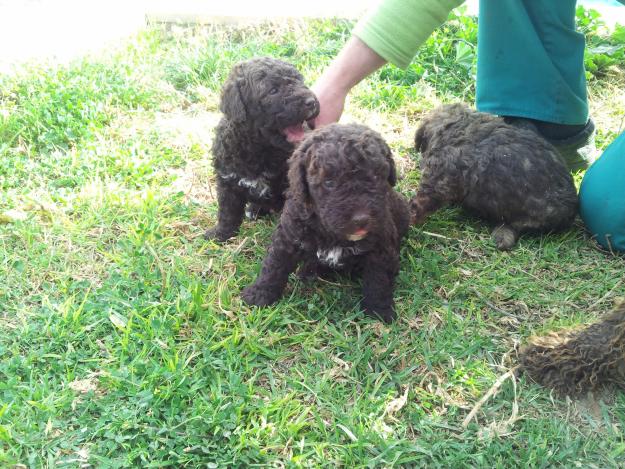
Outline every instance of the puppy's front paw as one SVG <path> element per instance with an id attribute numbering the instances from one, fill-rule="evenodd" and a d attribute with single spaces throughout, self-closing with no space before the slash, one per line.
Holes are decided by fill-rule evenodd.
<path id="1" fill-rule="evenodd" d="M 427 216 L 427 212 L 424 210 L 419 201 L 415 196 L 410 202 L 410 224 L 415 225 L 423 224 Z"/>
<path id="2" fill-rule="evenodd" d="M 215 241 L 221 243 L 225 242 L 230 238 L 235 235 L 235 232 L 221 230 L 218 226 L 216 226 L 207 230 L 204 235 L 204 239 Z"/>
<path id="3" fill-rule="evenodd" d="M 413 225 L 422 225 L 425 221 L 426 217 L 420 214 L 415 213 L 411 212 L 410 220 L 410 224 Z"/>
<path id="4" fill-rule="evenodd" d="M 378 319 L 382 321 L 387 324 L 391 323 L 396 319 L 397 315 L 392 305 L 387 307 L 383 307 L 377 306 L 378 307 L 368 306 L 363 303 L 363 310 L 366 315 L 373 318 Z"/>
<path id="5" fill-rule="evenodd" d="M 244 302 L 249 305 L 266 306 L 274 303 L 280 298 L 280 294 L 277 294 L 271 290 L 262 288 L 255 285 L 251 285 L 241 290 L 241 297 Z"/>

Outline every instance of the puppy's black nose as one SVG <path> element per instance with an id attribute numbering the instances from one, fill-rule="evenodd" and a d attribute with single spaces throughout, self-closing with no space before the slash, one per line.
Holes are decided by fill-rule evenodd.
<path id="1" fill-rule="evenodd" d="M 315 97 L 310 97 L 306 99 L 304 103 L 306 107 L 310 108 L 314 108 L 316 105 L 317 101 Z"/>
<path id="2" fill-rule="evenodd" d="M 352 217 L 352 223 L 359 228 L 362 228 L 366 226 L 370 220 L 370 218 L 368 214 L 361 212 L 356 212 Z"/>

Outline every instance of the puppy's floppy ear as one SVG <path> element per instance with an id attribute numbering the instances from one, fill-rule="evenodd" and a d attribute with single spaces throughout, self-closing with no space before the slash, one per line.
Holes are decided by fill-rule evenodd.
<path id="1" fill-rule="evenodd" d="M 390 148 L 384 139 L 376 132 L 368 130 L 363 133 L 361 138 L 356 142 L 348 141 L 349 148 L 344 153 L 362 155 L 360 158 L 365 159 L 369 159 L 380 162 L 380 155 L 382 155 L 388 164 L 388 174 L 387 178 L 388 182 L 393 187 L 397 181 L 397 175 L 395 163 Z"/>
<path id="2" fill-rule="evenodd" d="M 243 93 L 245 92 L 247 85 L 247 81 L 243 73 L 242 66 L 238 64 L 233 70 L 225 84 L 222 90 L 220 105 L 220 110 L 231 120 L 237 122 L 243 122 L 247 117 L 247 109 Z"/>
<path id="3" fill-rule="evenodd" d="M 390 185 L 394 187 L 397 182 L 397 173 L 395 164 L 391 150 L 387 143 L 378 135 L 376 139 L 378 143 L 377 146 L 380 148 L 376 149 L 383 155 L 385 159 L 388 164 L 389 173 L 387 179 Z"/>
<path id="4" fill-rule="evenodd" d="M 308 167 L 311 161 L 313 149 L 313 139 L 308 139 L 303 142 L 295 151 L 289 159 L 289 169 L 288 173 L 289 189 L 290 196 L 302 201 L 306 205 L 311 202 L 309 189 L 307 179 L 307 175 Z"/>
<path id="5" fill-rule="evenodd" d="M 397 174 L 396 167 L 391 151 L 387 146 L 385 153 L 385 157 L 389 165 L 389 170 L 388 181 L 391 186 L 395 186 L 397 182 Z"/>

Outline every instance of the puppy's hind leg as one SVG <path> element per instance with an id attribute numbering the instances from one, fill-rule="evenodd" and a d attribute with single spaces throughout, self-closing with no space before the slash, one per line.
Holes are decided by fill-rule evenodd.
<path id="1" fill-rule="evenodd" d="M 286 188 L 279 187 L 280 194 L 260 201 L 250 201 L 247 205 L 245 211 L 246 218 L 253 220 L 270 215 L 273 212 L 279 213 L 282 209 L 284 205 L 285 199 L 282 194 Z"/>
<path id="2" fill-rule="evenodd" d="M 309 283 L 317 279 L 322 279 L 328 281 L 335 281 L 339 275 L 346 273 L 345 269 L 340 268 L 340 274 L 338 270 L 319 262 L 315 256 L 315 258 L 311 258 L 303 261 L 297 272 L 297 276 L 299 280 L 305 283 Z M 347 273 L 351 273 L 348 270 Z"/>
<path id="3" fill-rule="evenodd" d="M 316 279 L 318 276 L 320 268 L 321 267 L 317 258 L 313 254 L 303 261 L 297 272 L 297 276 L 301 281 L 306 282 L 310 282 Z"/>
<path id="4" fill-rule="evenodd" d="M 258 218 L 266 216 L 270 214 L 270 210 L 263 206 L 254 202 L 249 202 L 246 207 L 245 212 L 246 217 L 251 220 L 257 220 Z"/>
<path id="5" fill-rule="evenodd" d="M 516 244 L 518 240 L 519 236 L 519 232 L 511 226 L 504 223 L 494 229 L 492 233 L 492 237 L 498 249 L 503 251 L 512 249 Z"/>

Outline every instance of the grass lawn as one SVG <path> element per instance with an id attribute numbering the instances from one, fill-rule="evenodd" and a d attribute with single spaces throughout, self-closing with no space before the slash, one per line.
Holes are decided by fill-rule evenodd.
<path id="1" fill-rule="evenodd" d="M 352 22 L 312 21 L 238 29 L 211 27 L 200 30 L 146 31 L 114 50 L 64 66 L 32 65 L 0 78 L 0 467 L 381 467 L 597 467 L 625 467 L 625 394 L 611 390 L 576 401 L 561 399 L 526 379 L 507 380 L 465 429 L 461 423 L 478 401 L 515 362 L 515 348 L 532 334 L 593 321 L 625 295 L 624 259 L 599 250 L 579 222 L 566 233 L 540 237 L 522 237 L 517 248 L 507 254 L 495 250 L 488 227 L 452 208 L 437 212 L 424 226 L 412 228 L 402 248 L 402 267 L 395 294 L 399 319 L 390 327 L 364 317 L 358 309 L 360 286 L 349 279 L 305 285 L 292 278 L 284 298 L 272 308 L 248 308 L 239 300 L 239 290 L 254 280 L 277 218 L 244 223 L 240 235 L 222 246 L 203 240 L 202 232 L 216 221 L 215 188 L 209 153 L 221 84 L 233 63 L 259 54 L 280 57 L 296 64 L 311 84 L 348 38 Z M 398 187 L 406 196 L 414 193 L 419 176 L 412 138 L 421 114 L 444 102 L 474 100 L 476 20 L 455 16 L 429 39 L 408 71 L 386 67 L 354 89 L 345 117 L 375 127 L 391 144 L 402 178 Z M 599 17 L 580 9 L 578 19 L 589 40 L 587 67 L 592 114 L 598 126 L 597 143 L 602 149 L 619 133 L 625 112 L 625 27 L 603 36 Z"/>

